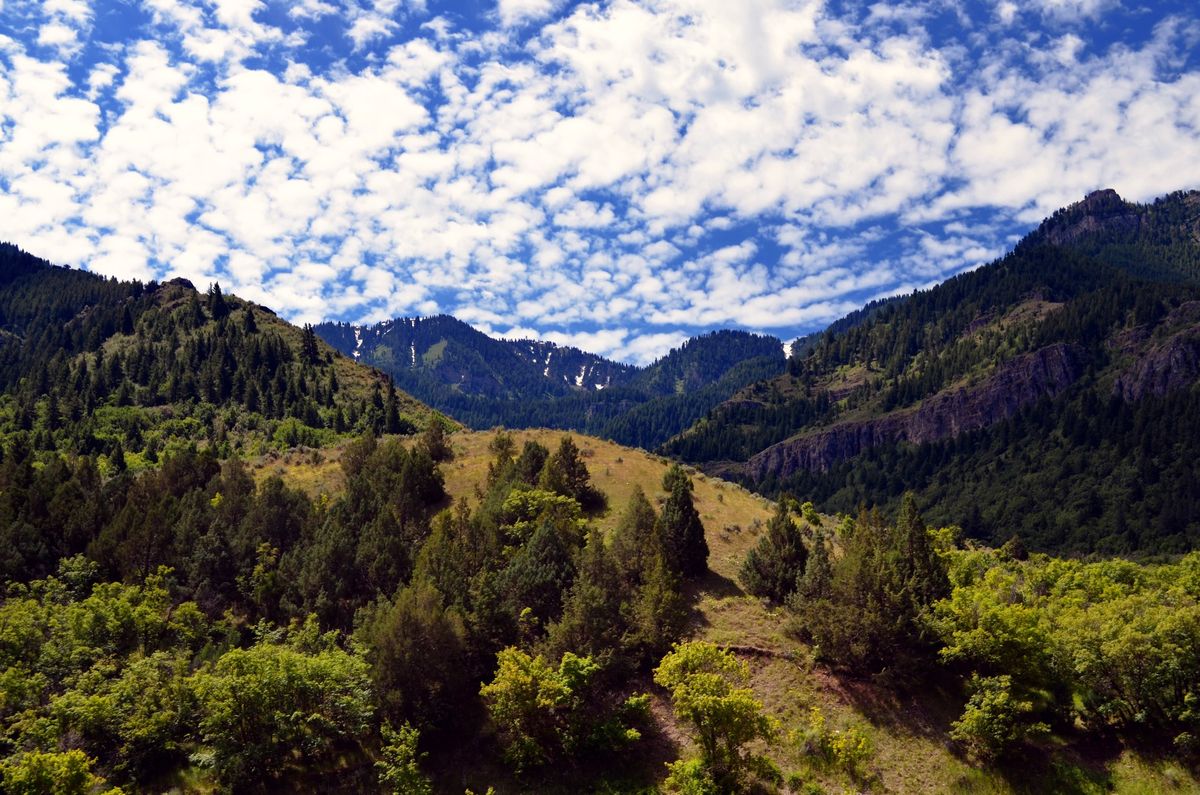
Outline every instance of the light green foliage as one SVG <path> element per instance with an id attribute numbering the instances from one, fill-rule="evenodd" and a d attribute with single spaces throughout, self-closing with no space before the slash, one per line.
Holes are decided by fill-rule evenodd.
<path id="1" fill-rule="evenodd" d="M 771 739 L 778 733 L 778 721 L 764 713 L 762 705 L 748 686 L 749 667 L 733 655 L 711 643 L 697 641 L 677 644 L 664 658 L 653 674 L 655 682 L 670 692 L 676 715 L 691 727 L 705 767 L 722 788 L 736 788 L 746 772 L 760 766 L 760 762 L 745 747 L 756 739 Z"/>
<path id="2" fill-rule="evenodd" d="M 982 760 L 989 761 L 1000 757 L 1024 740 L 1046 734 L 1050 729 L 1045 723 L 1028 721 L 1028 716 L 1035 710 L 1032 702 L 1014 697 L 1011 676 L 982 677 L 975 675 L 968 686 L 972 694 L 961 717 L 951 726 L 950 737 L 965 746 L 972 755 Z"/>
<path id="3" fill-rule="evenodd" d="M 701 759 L 689 759 L 676 761 L 667 764 L 669 773 L 663 784 L 663 791 L 680 795 L 719 795 L 722 791 Z"/>
<path id="4" fill-rule="evenodd" d="M 828 726 L 825 714 L 819 707 L 812 707 L 809 712 L 807 725 L 800 729 L 793 730 L 789 735 L 789 741 L 798 746 L 822 766 L 834 766 L 857 780 L 865 775 L 864 766 L 872 754 L 872 744 L 868 732 L 862 726 L 851 726 L 844 729 L 835 729 Z"/>
<path id="5" fill-rule="evenodd" d="M 425 755 L 418 751 L 419 731 L 408 724 L 401 725 L 399 729 L 394 729 L 389 725 L 385 724 L 382 729 L 383 744 L 380 750 L 381 760 L 376 762 L 381 786 L 395 795 L 431 795 L 432 786 L 428 778 L 420 770 L 419 763 Z"/>
<path id="6" fill-rule="evenodd" d="M 551 516 L 562 523 L 575 526 L 581 539 L 584 525 L 580 504 L 574 498 L 543 489 L 529 488 L 513 488 L 502 503 L 501 520 L 506 540 L 515 547 L 527 541 L 538 525 L 538 519 Z"/>
<path id="7" fill-rule="evenodd" d="M 311 654 L 289 646 L 262 641 L 250 648 L 229 651 L 212 666 L 195 674 L 193 683 L 202 713 L 198 728 L 202 742 L 213 751 L 211 762 L 222 781 L 231 785 L 268 780 L 282 773 L 297 752 L 308 765 L 328 757 L 340 744 L 352 742 L 366 734 L 373 712 L 367 665 L 363 660 L 334 647 Z"/>
<path id="8" fill-rule="evenodd" d="M 108 788 L 104 780 L 90 771 L 95 761 L 81 751 L 74 749 L 64 752 L 32 752 L 20 754 L 0 762 L 0 781 L 3 785 L 3 791 L 11 795 L 102 795 L 121 795 L 122 791 L 117 788 Z"/>
<path id="9" fill-rule="evenodd" d="M 533 656 L 510 646 L 499 653 L 495 678 L 480 689 L 492 720 L 501 731 L 507 760 L 518 770 L 534 767 L 589 747 L 610 748 L 640 739 L 640 732 L 626 724 L 632 719 L 643 717 L 648 707 L 647 698 L 635 696 L 613 705 L 611 695 L 598 690 L 596 677 L 602 668 L 593 658 L 566 652 L 556 668 L 539 655 Z"/>
<path id="10" fill-rule="evenodd" d="M 1069 715 L 1074 713 L 1090 723 L 1125 729 L 1192 730 L 1200 718 L 1193 708 L 1200 680 L 1200 604 L 1189 588 L 1189 573 L 1196 564 L 1197 552 L 1171 565 L 1140 565 L 1125 561 L 1080 562 L 1032 555 L 1027 562 L 969 551 L 952 553 L 950 560 L 957 584 L 952 595 L 934 607 L 931 624 L 943 642 L 942 657 L 959 665 L 968 665 L 983 676 L 1009 676 L 1012 699 L 1032 702 L 1033 710 Z"/>

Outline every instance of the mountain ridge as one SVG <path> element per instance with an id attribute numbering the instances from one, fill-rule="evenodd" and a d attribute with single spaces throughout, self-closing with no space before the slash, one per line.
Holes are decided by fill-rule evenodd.
<path id="1" fill-rule="evenodd" d="M 769 493 L 792 492 L 828 511 L 850 511 L 861 501 L 892 506 L 904 489 L 916 489 L 937 521 L 962 524 L 972 533 L 999 544 L 993 532 L 1018 530 L 1044 549 L 1183 550 L 1200 541 L 1200 506 L 1190 496 L 1199 473 L 1191 457 L 1200 355 L 1200 192 L 1176 192 L 1144 206 L 1123 201 L 1113 190 L 1098 191 L 1050 216 L 1004 257 L 939 285 L 858 313 L 796 348 L 787 373 L 746 387 L 660 450 Z M 1053 492 L 1055 482 L 1075 482 L 1081 504 L 1063 512 Z M 1026 366 L 1057 351 L 1057 363 L 1037 377 Z M 1134 446 L 1139 476 L 1133 478 L 1122 466 Z M 968 500 L 959 492 L 992 495 L 995 501 Z M 1158 448 L 1138 437 L 1173 439 Z M 1135 520 L 1151 529 L 1131 535 Z"/>

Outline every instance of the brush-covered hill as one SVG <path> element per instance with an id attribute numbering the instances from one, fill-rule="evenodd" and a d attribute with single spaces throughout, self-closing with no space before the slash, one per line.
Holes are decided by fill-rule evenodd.
<path id="1" fill-rule="evenodd" d="M 393 387 L 384 375 L 343 357 L 308 331 L 288 324 L 268 309 L 222 293 L 216 284 L 203 294 L 181 278 L 160 284 L 108 279 L 83 271 L 56 267 L 9 244 L 0 244 L 0 438 L 23 433 L 34 450 L 53 450 L 100 457 L 102 467 L 152 464 L 164 450 L 192 443 L 216 446 L 220 454 L 326 443 L 341 434 L 411 430 L 426 424 L 429 409 Z"/>
<path id="2" fill-rule="evenodd" d="M 413 319 L 402 318 L 367 327 L 330 323 L 315 326 L 316 333 L 344 354 L 389 373 L 401 388 L 433 407 L 474 428 L 509 427 L 549 427 L 587 432 L 628 445 L 653 448 L 681 431 L 745 385 L 783 372 L 785 360 L 779 339 L 737 331 L 720 331 L 691 339 L 652 364 L 639 368 L 541 340 L 495 340 L 450 316 Z"/>
<path id="3" fill-rule="evenodd" d="M 1035 548 L 1082 552 L 1147 553 L 1189 550 L 1200 540 L 1200 192 L 1176 193 L 1144 206 L 1125 202 L 1112 191 L 1099 191 L 1048 219 L 1004 258 L 925 291 L 872 307 L 797 347 L 785 374 L 748 386 L 661 449 L 665 452 L 742 481 L 765 493 L 792 492 L 829 511 L 852 511 L 860 502 L 895 507 L 902 493 L 913 489 L 936 522 L 961 524 L 971 535 L 998 543 L 1016 531 Z"/>
<path id="4" fill-rule="evenodd" d="M 931 528 L 952 586 L 937 609 L 937 634 L 919 671 L 900 666 L 905 653 L 896 649 L 891 673 L 847 671 L 802 633 L 803 618 L 816 610 L 799 601 L 773 604 L 748 593 L 743 573 L 747 555 L 778 528 L 777 506 L 735 484 L 691 471 L 691 500 L 705 531 L 708 571 L 681 586 L 688 617 L 675 631 L 679 640 L 713 643 L 745 668 L 744 688 L 779 729 L 751 747 L 781 773 L 777 781 L 745 779 L 735 791 L 793 793 L 813 792 L 986 793 L 1200 791 L 1186 759 L 1171 748 L 1171 738 L 1105 724 L 1096 687 L 1107 675 L 1097 667 L 1073 679 L 1070 659 L 1085 660 L 1087 644 L 1107 632 L 1114 642 L 1121 632 L 1106 623 L 1141 613 L 1126 639 L 1176 631 L 1168 612 L 1178 607 L 1185 625 L 1196 612 L 1195 562 L 1154 567 L 1112 562 L 1090 564 L 954 543 L 952 533 Z M 531 471 L 528 456 L 547 461 L 570 438 L 593 488 L 605 495 L 606 508 L 582 514 L 586 527 L 603 539 L 611 559 L 598 563 L 584 550 L 563 594 L 565 615 L 571 615 L 584 584 L 625 558 L 632 507 L 644 492 L 649 514 L 662 516 L 673 495 L 665 488 L 672 461 L 606 440 L 542 429 L 457 433 L 446 439 L 452 456 L 440 465 L 459 533 L 497 509 L 498 522 L 519 524 L 539 478 L 512 474 Z M 609 635 L 606 682 L 619 693 L 644 690 L 651 699 L 638 741 L 606 752 L 552 750 L 547 760 L 515 770 L 504 751 L 511 733 L 490 734 L 485 716 L 451 743 L 434 743 L 421 767 L 438 792 L 476 791 L 569 793 L 592 787 L 609 792 L 665 791 L 666 762 L 701 755 L 694 727 L 675 713 L 669 693 L 653 684 L 648 667 L 629 669 L 628 649 Z M 1011 669 L 1009 688 L 1000 697 L 1019 703 L 1048 680 L 1021 677 L 1064 676 L 1022 712 L 999 716 L 1000 732 L 1011 732 L 1013 744 L 1000 759 L 975 757 L 968 741 L 951 735 L 968 702 L 972 665 L 993 674 Z M 320 462 L 300 454 L 257 463 L 259 478 L 277 476 L 333 500 L 348 487 L 344 456 L 360 455 L 355 445 L 328 449 Z M 835 570 L 859 526 L 870 531 L 872 518 L 829 517 L 795 506 L 791 521 L 812 560 L 816 544 L 828 544 Z M 518 645 L 551 666 L 520 669 L 534 679 L 555 668 L 564 621 L 529 622 Z M 626 621 L 603 607 L 630 600 L 637 589 L 618 586 L 588 601 L 591 622 Z M 1137 669 L 1136 652 L 1132 657 L 1111 654 L 1112 673 Z M 1020 638 L 1007 634 L 1015 620 L 1039 627 Z M 1008 602 L 1013 582 L 1029 582 L 1018 603 Z M 1055 713 L 1054 731 L 1025 730 Z M 1185 635 L 1181 649 L 1200 648 L 1200 636 Z M 552 569 L 562 561 L 543 552 L 539 565 Z M 1026 653 L 1040 661 L 1020 669 L 1014 662 Z M 453 604 L 472 605 L 473 595 L 448 596 Z M 954 656 L 937 663 L 940 648 L 953 649 Z M 1073 687 L 1082 706 L 1070 708 Z M 1056 663 L 1039 655 L 1064 654 Z"/>

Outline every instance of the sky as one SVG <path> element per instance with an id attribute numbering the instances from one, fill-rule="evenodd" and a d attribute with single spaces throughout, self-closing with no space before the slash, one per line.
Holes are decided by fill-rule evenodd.
<path id="1" fill-rule="evenodd" d="M 546 338 L 633 363 L 646 363 L 696 332 L 740 327 L 792 340 L 876 298 L 927 286 L 998 257 L 1050 212 L 1104 186 L 1135 202 L 1200 185 L 1200 8 L 1191 0 L 955 0 L 886 3 L 731 0 L 438 2 L 434 0 L 0 0 L 0 238 L 55 262 L 117 277 L 161 280 L 181 276 L 269 306 L 294 322 L 374 322 L 393 317 L 449 313 L 497 336 Z"/>

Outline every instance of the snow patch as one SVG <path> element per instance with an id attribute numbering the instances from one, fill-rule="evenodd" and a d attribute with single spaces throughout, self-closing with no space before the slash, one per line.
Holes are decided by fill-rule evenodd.
<path id="1" fill-rule="evenodd" d="M 544 377 L 549 377 L 550 367 L 550 361 L 554 352 L 550 350 L 545 361 Z"/>
<path id="2" fill-rule="evenodd" d="M 416 367 L 416 363 L 415 342 L 410 342 L 411 365 L 414 369 Z"/>
<path id="3" fill-rule="evenodd" d="M 361 355 L 361 349 L 363 342 L 361 334 L 361 329 L 358 327 L 354 327 L 355 349 L 352 355 L 357 360 Z"/>
<path id="4" fill-rule="evenodd" d="M 575 383 L 577 387 L 582 387 L 587 367 L 586 365 L 583 365 L 578 375 L 575 379 Z"/>
<path id="5" fill-rule="evenodd" d="M 793 343 L 791 342 L 784 342 L 782 347 L 784 352 L 785 358 L 791 358 L 792 347 Z"/>

